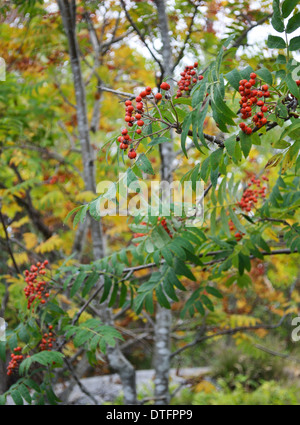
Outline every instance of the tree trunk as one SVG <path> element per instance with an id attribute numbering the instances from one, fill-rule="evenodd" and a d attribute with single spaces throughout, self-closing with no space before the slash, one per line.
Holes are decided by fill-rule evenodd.
<path id="1" fill-rule="evenodd" d="M 154 361 L 155 373 L 155 392 L 156 404 L 169 404 L 170 400 L 169 387 L 170 355 L 171 351 L 170 340 L 172 317 L 172 311 L 157 305 L 156 321 L 155 328 L 155 357 Z M 169 32 L 168 19 L 164 0 L 155 0 L 158 14 L 159 29 L 162 43 L 162 53 L 164 73 L 161 78 L 167 79 L 171 87 L 171 91 L 173 92 L 172 70 L 173 64 L 172 52 Z M 174 134 L 171 133 L 171 142 L 164 143 L 159 145 L 160 149 L 161 167 L 161 177 L 162 181 L 172 182 L 172 165 L 174 158 L 173 142 Z"/>
<path id="2" fill-rule="evenodd" d="M 89 125 L 87 115 L 85 87 L 82 76 L 80 58 L 78 44 L 76 34 L 76 0 L 57 0 L 67 37 L 76 99 L 78 130 L 81 147 L 84 174 L 85 190 L 89 191 L 96 192 L 96 187 L 94 157 L 93 150 L 90 142 Z M 133 367 L 124 356 L 121 351 L 118 344 L 113 348 L 108 346 L 107 355 L 110 366 L 119 373 L 123 384 L 125 404 L 136 404 L 136 392 L 135 371 Z M 93 244 L 93 253 L 95 259 L 103 258 L 105 254 L 105 250 L 101 222 L 91 219 L 91 229 Z M 100 306 L 101 311 L 101 315 L 107 324 L 113 325 L 111 310 L 105 304 Z"/>

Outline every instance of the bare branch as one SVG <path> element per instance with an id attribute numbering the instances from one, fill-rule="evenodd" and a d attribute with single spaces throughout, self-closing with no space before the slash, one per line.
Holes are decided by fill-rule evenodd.
<path id="1" fill-rule="evenodd" d="M 120 0 L 122 6 L 128 21 L 134 29 L 145 46 L 148 50 L 150 54 L 155 61 L 159 66 L 162 74 L 164 74 L 164 70 L 163 66 L 161 62 L 154 54 L 152 50 L 148 45 L 145 38 L 137 26 L 134 22 L 126 7 L 124 0 Z"/>
<path id="2" fill-rule="evenodd" d="M 220 336 L 228 335 L 232 335 L 239 332 L 243 332 L 252 330 L 269 329 L 274 329 L 280 327 L 284 321 L 287 316 L 288 315 L 284 315 L 277 324 L 274 325 L 270 324 L 265 324 L 249 326 L 242 326 L 234 328 L 226 329 L 211 335 L 200 336 L 190 343 L 180 348 L 171 354 L 171 358 L 175 357 L 175 356 L 189 348 L 193 347 L 198 344 L 210 339 Z"/>

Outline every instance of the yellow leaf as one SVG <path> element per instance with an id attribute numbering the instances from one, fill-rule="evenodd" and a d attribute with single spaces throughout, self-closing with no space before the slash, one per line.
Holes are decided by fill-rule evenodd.
<path id="1" fill-rule="evenodd" d="M 23 236 L 26 248 L 29 250 L 36 246 L 38 241 L 37 240 L 37 236 L 35 234 L 31 233 L 24 233 Z"/>
<path id="2" fill-rule="evenodd" d="M 63 240 L 57 235 L 53 235 L 47 240 L 39 245 L 35 250 L 37 253 L 41 253 L 42 254 L 46 252 L 50 252 L 59 249 L 63 244 Z"/>
<path id="3" fill-rule="evenodd" d="M 21 265 L 27 263 L 29 261 L 28 256 L 26 252 L 22 252 L 20 253 L 16 253 L 14 254 L 14 258 L 17 264 L 17 265 Z M 10 258 L 7 263 L 11 267 L 13 266 L 13 262 L 11 258 Z"/>
<path id="4" fill-rule="evenodd" d="M 95 193 L 94 193 L 90 191 L 83 191 L 78 194 L 75 199 L 78 202 L 90 202 L 95 199 L 96 196 Z"/>
<path id="5" fill-rule="evenodd" d="M 197 393 L 201 392 L 210 393 L 215 391 L 216 390 L 215 386 L 211 383 L 207 381 L 203 381 L 199 383 L 194 387 L 194 391 Z"/>

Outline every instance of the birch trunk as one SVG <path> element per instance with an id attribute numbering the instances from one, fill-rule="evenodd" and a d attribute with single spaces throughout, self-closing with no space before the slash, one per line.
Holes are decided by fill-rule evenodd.
<path id="1" fill-rule="evenodd" d="M 166 309 L 158 305 L 157 308 L 155 328 L 155 357 L 154 361 L 155 373 L 155 392 L 156 404 L 161 405 L 170 403 L 169 385 L 170 357 L 171 351 L 170 341 L 172 318 L 172 314 L 171 310 Z M 171 44 L 169 32 L 168 19 L 164 0 L 155 0 L 158 16 L 158 22 L 162 45 L 162 49 L 163 67 L 164 73 L 162 77 L 167 79 L 173 92 L 172 72 L 173 62 Z M 171 132 L 171 142 L 164 143 L 160 145 L 161 170 L 161 180 L 171 183 L 173 178 L 172 173 L 172 164 L 174 159 L 173 142 L 173 135 Z"/>
<path id="2" fill-rule="evenodd" d="M 57 0 L 67 37 L 76 99 L 78 130 L 81 147 L 83 166 L 83 171 L 85 186 L 85 190 L 89 191 L 96 192 L 95 168 L 94 163 L 94 153 L 90 142 L 89 125 L 87 116 L 86 97 L 84 82 L 82 75 L 79 51 L 76 34 L 76 0 Z M 125 404 L 137 404 L 136 393 L 135 371 L 133 367 L 123 355 L 118 344 L 113 348 L 108 346 L 107 355 L 110 366 L 119 374 L 123 385 Z M 105 254 L 104 242 L 101 223 L 92 219 L 91 222 L 91 229 L 93 244 L 93 253 L 95 259 L 103 258 Z M 106 324 L 113 324 L 111 311 L 105 304 L 101 307 L 101 315 Z"/>

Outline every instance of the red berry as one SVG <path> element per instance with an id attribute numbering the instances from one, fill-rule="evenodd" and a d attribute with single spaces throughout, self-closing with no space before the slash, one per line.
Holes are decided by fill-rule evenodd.
<path id="1" fill-rule="evenodd" d="M 135 150 L 133 149 L 132 149 L 128 152 L 128 156 L 131 160 L 132 159 L 136 158 L 137 155 Z"/>
<path id="2" fill-rule="evenodd" d="M 155 97 L 157 100 L 161 100 L 162 98 L 162 94 L 161 93 L 157 93 L 155 96 Z"/>
<path id="3" fill-rule="evenodd" d="M 170 85 L 166 82 L 163 82 L 160 86 L 161 89 L 165 90 L 169 90 L 170 89 Z"/>

